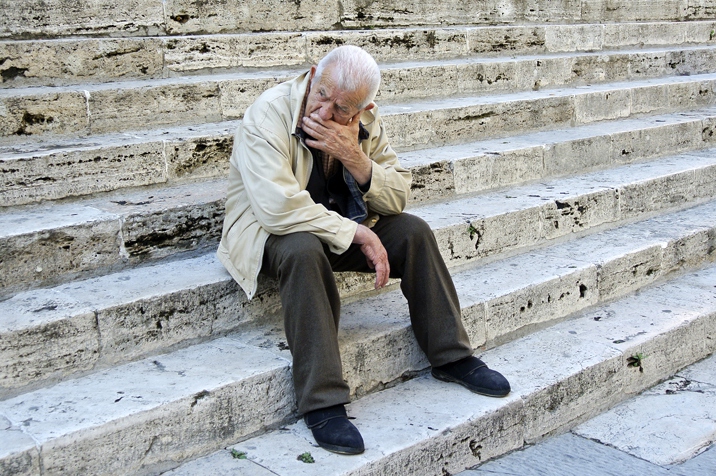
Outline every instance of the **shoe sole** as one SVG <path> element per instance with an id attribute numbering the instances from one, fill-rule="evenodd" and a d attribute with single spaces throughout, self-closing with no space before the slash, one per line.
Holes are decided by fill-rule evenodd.
<path id="1" fill-rule="evenodd" d="M 331 452 L 344 455 L 356 455 L 364 453 L 365 449 L 363 448 L 357 448 L 345 447 L 328 444 L 323 443 L 316 441 L 319 446 L 324 449 Z"/>
<path id="2" fill-rule="evenodd" d="M 431 372 L 432 376 L 437 379 L 445 382 L 456 383 L 468 389 L 474 393 L 490 397 L 501 398 L 506 396 L 510 393 L 510 389 L 506 392 L 499 393 L 493 390 L 483 388 L 470 385 L 447 374 L 433 369 Z"/>

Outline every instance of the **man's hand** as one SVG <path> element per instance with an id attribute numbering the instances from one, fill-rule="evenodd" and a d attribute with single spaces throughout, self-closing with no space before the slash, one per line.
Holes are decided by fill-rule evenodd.
<path id="1" fill-rule="evenodd" d="M 346 126 L 332 120 L 324 121 L 318 114 L 313 113 L 308 117 L 303 118 L 302 129 L 314 139 L 307 139 L 305 144 L 327 153 L 342 163 L 360 185 L 366 184 L 371 179 L 372 162 L 361 150 L 358 142 L 359 126 L 359 121 L 362 110 L 349 120 Z"/>
<path id="2" fill-rule="evenodd" d="M 379 289 L 386 285 L 389 278 L 390 270 L 387 253 L 378 236 L 371 230 L 367 227 L 359 224 L 353 239 L 353 243 L 361 245 L 360 249 L 366 257 L 367 262 L 370 268 L 375 269 L 376 273 L 375 289 Z"/>

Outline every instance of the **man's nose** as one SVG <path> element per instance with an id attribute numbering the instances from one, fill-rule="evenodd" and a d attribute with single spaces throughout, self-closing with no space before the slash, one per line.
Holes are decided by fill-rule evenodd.
<path id="1" fill-rule="evenodd" d="M 332 106 L 330 105 L 324 105 L 322 106 L 321 106 L 318 112 L 319 116 L 322 120 L 327 121 L 331 119 L 333 114 L 332 113 Z"/>

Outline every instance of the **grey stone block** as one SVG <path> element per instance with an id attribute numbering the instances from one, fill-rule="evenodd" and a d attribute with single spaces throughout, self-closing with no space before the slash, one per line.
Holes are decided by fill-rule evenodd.
<path id="1" fill-rule="evenodd" d="M 261 33 L 253 35 L 210 35 L 189 37 L 183 36 L 167 38 L 163 41 L 165 66 L 168 72 L 179 74 L 213 70 L 261 67 L 282 67 L 302 65 L 306 63 L 306 36 L 300 33 L 276 33 Z"/>
<path id="2" fill-rule="evenodd" d="M 625 474 L 648 474 L 654 476 L 667 476 L 672 473 L 661 467 L 590 440 L 567 433 L 525 448 L 458 474 L 458 476 L 484 476 L 496 474 L 532 476 L 571 476 L 578 474 L 585 476 L 621 476 Z"/>
<path id="3" fill-rule="evenodd" d="M 683 18 L 687 14 L 686 10 L 687 4 L 687 0 L 666 0 L 659 2 L 659 8 L 654 8 L 654 4 L 648 0 L 636 0 L 629 2 L 625 2 L 610 0 L 594 0 L 596 1 L 583 2 L 582 19 L 588 21 L 594 21 L 598 19 L 604 21 L 648 21 L 671 20 Z"/>
<path id="4" fill-rule="evenodd" d="M 165 142 L 165 146 L 168 177 L 175 180 L 205 178 L 228 177 L 229 167 L 228 157 L 229 159 L 233 146 L 233 136 L 227 135 L 183 139 L 179 138 Z"/>
<path id="5" fill-rule="evenodd" d="M 9 41 L 0 43 L 0 58 L 5 59 L 1 67 L 3 86 L 26 85 L 59 85 L 66 82 L 87 81 L 103 81 L 121 79 L 161 78 L 163 71 L 163 48 L 160 40 L 151 38 L 138 38 L 136 39 L 92 39 L 76 41 Z"/>
<path id="6" fill-rule="evenodd" d="M 161 142 L 141 142 L 112 146 L 107 146 L 61 149 L 46 153 L 24 154 L 0 161 L 0 198 L 5 206 L 17 205 L 109 191 L 130 186 L 140 186 L 166 182 L 164 151 Z"/>
<path id="7" fill-rule="evenodd" d="M 602 49 L 604 44 L 604 34 L 605 26 L 597 24 L 589 24 L 587 25 L 562 25 L 545 28 L 545 44 L 548 50 L 553 52 L 564 51 L 592 51 Z"/>
<path id="8" fill-rule="evenodd" d="M 0 393 L 4 396 L 29 383 L 57 379 L 73 373 L 83 372 L 92 369 L 99 358 L 99 333 L 96 316 L 91 307 L 57 290 L 43 290 L 35 293 L 18 294 L 11 299 L 0 303 L 0 308 L 5 316 L 0 331 L 3 337 L 0 351 L 3 356 L 0 372 Z"/>
<path id="9" fill-rule="evenodd" d="M 591 93 L 581 94 L 574 97 L 575 107 L 575 119 L 578 124 L 584 124 L 598 121 L 619 119 L 630 116 L 631 112 L 631 90 L 612 90 L 610 91 L 599 91 Z"/>
<path id="10" fill-rule="evenodd" d="M 99 134 L 124 130 L 132 131 L 139 129 L 191 123 L 217 122 L 222 120 L 219 87 L 214 81 L 205 83 L 160 85 L 149 85 L 137 88 L 113 89 L 102 89 L 90 92 L 88 98 L 90 117 L 90 127 L 93 134 Z"/>
<path id="11" fill-rule="evenodd" d="M 40 473 L 40 465 L 39 450 L 35 447 L 35 443 L 31 437 L 25 434 L 18 427 L 13 427 L 7 419 L 0 415 L 0 449 L 0 474 L 5 475 L 30 476 L 35 475 Z"/>
<path id="12" fill-rule="evenodd" d="M 119 4 L 108 0 L 93 1 L 83 0 L 79 1 L 61 0 L 31 0 L 20 3 L 9 0 L 3 0 L 0 4 L 0 8 L 7 16 L 0 30 L 0 37 L 18 37 L 25 38 L 76 35 L 110 34 L 118 36 L 145 35 L 156 35 L 164 30 L 164 14 L 161 1 L 131 0 Z"/>
<path id="13" fill-rule="evenodd" d="M 466 28 L 453 28 L 449 29 L 435 28 L 410 28 L 406 29 L 387 29 L 356 31 L 344 31 L 332 32 L 328 31 L 305 34 L 308 51 L 307 60 L 315 64 L 332 49 L 343 44 L 349 44 L 358 46 L 364 49 L 381 62 L 420 60 L 422 61 L 463 56 L 467 54 Z"/>
<path id="14" fill-rule="evenodd" d="M 100 473 L 148 471 L 152 472 L 167 469 L 178 462 L 209 451 L 217 444 L 225 444 L 257 431 L 265 426 L 279 423 L 291 413 L 294 404 L 287 362 L 275 354 L 243 346 L 235 340 L 223 339 L 206 345 L 134 363 L 125 368 L 110 370 L 79 381 L 58 385 L 34 395 L 3 402 L 3 412 L 10 421 L 18 423 L 22 415 L 32 415 L 32 421 L 25 424 L 23 430 L 41 444 L 45 471 L 51 474 L 73 471 Z M 252 362 L 251 367 L 242 369 L 236 362 Z M 102 457 L 110 452 L 114 458 Z M 72 398 L 63 397 L 70 391 Z"/>
<path id="15" fill-rule="evenodd" d="M 549 26 L 539 25 L 511 25 L 507 26 L 483 27 L 468 29 L 467 38 L 470 53 L 478 54 L 541 53 L 547 51 L 547 37 Z M 553 36 L 557 34 L 550 32 Z"/>
<path id="16" fill-rule="evenodd" d="M 27 140 L 27 136 L 79 133 L 87 134 L 89 130 L 89 119 L 87 113 L 87 99 L 81 91 L 71 91 L 51 92 L 47 91 L 26 96 L 16 96 L 0 95 L 0 138 L 12 138 L 16 142 Z"/>
<path id="17" fill-rule="evenodd" d="M 310 0 L 297 3 L 276 0 L 258 3 L 228 3 L 221 0 L 212 0 L 198 4 L 189 0 L 168 0 L 165 7 L 167 19 L 166 26 L 168 33 L 173 34 L 241 32 L 308 30 L 328 30 L 339 21 L 337 5 L 327 3 L 321 0 Z M 217 10 L 222 13 L 217 15 Z"/>
<path id="18" fill-rule="evenodd" d="M 0 215 L 0 222 L 4 231 L 0 237 L 0 253 L 4 258 L 0 264 L 0 285 L 6 295 L 14 286 L 32 283 L 43 283 L 50 284 L 57 281 L 60 276 L 67 276 L 102 267 L 108 267 L 120 260 L 120 241 L 118 217 L 87 207 L 77 206 L 53 211 L 49 214 L 40 209 L 20 215 Z"/>
<path id="19" fill-rule="evenodd" d="M 545 162 L 543 146 L 526 147 L 509 150 L 502 150 L 498 152 L 489 152 L 453 162 L 453 169 L 456 195 L 487 190 L 493 188 L 510 185 L 541 178 L 543 165 Z"/>
<path id="20" fill-rule="evenodd" d="M 699 147 L 698 143 L 703 143 L 703 137 L 699 139 L 699 132 L 704 126 L 698 122 L 673 124 L 623 132 L 612 135 L 612 146 L 611 159 L 614 164 L 625 163 L 644 157 L 656 157 L 684 152 Z"/>

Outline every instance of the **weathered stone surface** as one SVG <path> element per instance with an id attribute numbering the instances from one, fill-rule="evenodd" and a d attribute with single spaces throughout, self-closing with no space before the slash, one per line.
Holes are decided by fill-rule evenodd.
<path id="1" fill-rule="evenodd" d="M 546 38 L 548 27 L 542 25 L 532 26 L 515 25 L 511 26 L 482 27 L 467 29 L 467 39 L 470 53 L 477 54 L 498 54 L 521 53 L 527 54 L 534 53 L 541 53 L 547 51 Z"/>
<path id="2" fill-rule="evenodd" d="M 683 152 L 697 148 L 705 141 L 698 135 L 703 126 L 698 122 L 688 122 L 690 123 L 671 124 L 638 130 L 633 130 L 612 134 L 611 162 L 617 164 L 630 162 L 645 157 L 655 157 Z"/>
<path id="3" fill-rule="evenodd" d="M 366 50 L 378 61 L 384 62 L 395 61 L 426 60 L 464 56 L 467 52 L 466 28 L 446 29 L 420 29 L 410 28 L 408 29 L 384 29 L 378 30 L 307 33 L 306 38 L 308 45 L 308 60 L 315 64 L 332 49 L 343 44 L 349 44 L 358 46 Z"/>
<path id="4" fill-rule="evenodd" d="M 261 78 L 257 79 L 220 81 L 218 85 L 220 94 L 220 102 L 221 114 L 223 119 L 233 119 L 243 117 L 245 111 L 255 100 L 261 93 L 267 89 L 291 78 L 293 76 L 284 76 L 286 77 L 268 78 Z"/>
<path id="5" fill-rule="evenodd" d="M 412 174 L 411 191 L 411 202 L 426 202 L 450 197 L 456 193 L 454 170 L 451 163 L 447 161 L 439 161 L 427 165 L 414 167 L 410 169 Z"/>
<path id="6" fill-rule="evenodd" d="M 586 193 L 575 198 L 564 197 L 562 200 L 557 194 L 553 202 L 543 208 L 544 218 L 544 236 L 549 239 L 570 234 L 597 227 L 604 224 L 616 222 L 619 218 L 619 210 L 616 194 L 614 190 L 607 189 Z"/>
<path id="7" fill-rule="evenodd" d="M 670 20 L 685 18 L 687 2 L 684 0 L 664 0 L 659 2 L 658 8 L 655 8 L 653 2 L 648 0 L 634 0 L 629 2 L 625 2 L 610 0 L 596 0 L 582 2 L 582 6 L 581 19 L 588 21 L 647 21 Z"/>
<path id="8" fill-rule="evenodd" d="M 28 213 L 0 215 L 0 255 L 4 257 L 0 264 L 0 288 L 4 288 L 2 293 L 6 294 L 15 287 L 35 283 L 51 284 L 60 278 L 114 264 L 120 259 L 120 251 L 119 222 L 118 217 L 87 207 L 77 206 L 55 211 L 48 214 L 46 210 L 38 209 Z"/>
<path id="9" fill-rule="evenodd" d="M 507 100 L 485 104 L 478 100 L 468 101 L 459 101 L 461 107 L 453 100 L 445 100 L 424 105 L 392 106 L 385 108 L 384 119 L 392 139 L 394 147 L 402 149 L 415 149 L 429 145 L 433 146 L 450 143 L 465 142 L 468 138 L 473 140 L 494 137 L 496 132 L 500 135 L 505 135 L 510 132 L 541 129 L 549 125 L 554 126 L 569 122 L 573 114 L 571 101 L 566 97 L 545 97 L 538 100 Z M 403 114 L 396 114 L 400 110 L 404 110 Z"/>
<path id="10" fill-rule="evenodd" d="M 634 297 L 628 297 L 616 303 L 588 313 L 579 321 L 584 325 L 574 329 L 583 339 L 608 344 L 623 352 L 620 360 L 624 370 L 620 372 L 624 394 L 630 396 L 658 383 L 666 375 L 672 375 L 680 369 L 707 356 L 713 346 L 710 342 L 715 331 L 714 325 L 716 318 L 713 311 L 716 298 L 713 294 L 713 286 L 701 288 L 693 285 L 692 279 L 687 277 L 672 284 L 661 285 L 647 290 Z M 713 278 L 713 270 L 704 273 Z"/>
<path id="11" fill-rule="evenodd" d="M 655 281 L 661 274 L 661 266 L 663 259 L 663 251 L 661 246 L 657 245 L 634 252 L 612 261 L 602 263 L 598 272 L 599 290 L 600 298 L 605 300 L 625 295 L 629 292 L 647 285 Z"/>
<path id="12" fill-rule="evenodd" d="M 696 186 L 696 173 L 682 173 L 680 174 L 667 174 L 649 179 L 649 186 L 645 187 L 643 183 L 638 182 L 620 187 L 620 213 L 623 218 L 635 217 L 647 211 L 654 211 L 683 204 L 694 199 L 704 193 L 709 193 L 705 190 L 698 190 Z M 711 168 L 706 164 L 704 168 Z M 685 160 L 686 156 L 680 156 Z M 667 166 L 676 164 L 672 163 Z"/>
<path id="13" fill-rule="evenodd" d="M 72 35 L 111 34 L 118 35 L 155 35 L 163 30 L 164 18 L 162 1 L 131 0 L 120 3 L 108 0 L 91 1 L 87 0 L 76 1 L 72 0 L 33 0 L 18 2 L 11 0 L 3 0 L 0 4 L 0 10 L 4 12 L 6 20 L 0 27 L 0 37 L 20 37 L 24 38 Z"/>
<path id="14" fill-rule="evenodd" d="M 29 394 L 20 398 L 3 401 L 1 412 L 17 425 L 30 414 L 33 420 L 25 422 L 24 431 L 41 444 L 45 471 L 52 474 L 78 471 L 96 473 L 160 471 L 170 464 L 210 451 L 216 444 L 227 443 L 252 433 L 267 425 L 276 424 L 289 415 L 294 406 L 287 361 L 276 354 L 244 346 L 232 339 L 219 339 L 210 344 L 199 346 L 172 354 L 152 358 Z M 251 368 L 240 366 L 236 362 L 251 362 Z M 108 452 L 114 456 L 109 459 L 104 457 Z"/>
<path id="15" fill-rule="evenodd" d="M 556 176 L 575 173 L 592 169 L 604 167 L 609 165 L 612 148 L 612 139 L 608 134 L 594 136 L 582 137 L 546 145 L 543 152 L 544 156 L 544 176 Z M 645 154 L 638 157 L 647 157 Z"/>
<path id="16" fill-rule="evenodd" d="M 126 297 L 128 290 L 122 289 L 119 297 L 124 297 L 123 301 L 114 306 L 108 306 L 97 311 L 97 320 L 101 335 L 101 358 L 104 365 L 123 362 L 169 348 L 173 345 L 203 339 L 214 334 L 213 325 L 218 318 L 227 321 L 233 317 L 232 328 L 238 328 L 243 322 L 261 317 L 260 315 L 248 316 L 240 312 L 240 290 L 227 281 L 224 285 L 205 286 L 199 283 L 193 289 L 187 286 L 174 293 L 168 293 L 152 296 L 139 296 L 132 300 Z M 191 269 L 179 269 L 175 272 L 187 272 Z M 114 286 L 126 286 L 126 281 Z"/>
<path id="17" fill-rule="evenodd" d="M 532 472 L 539 474 L 546 474 L 554 472 L 556 468 L 564 474 L 579 474 L 583 476 L 620 476 L 624 474 L 648 474 L 652 476 L 687 476 L 687 474 L 700 474 L 694 472 L 685 474 L 665 469 L 641 459 L 629 455 L 618 450 L 569 433 L 565 433 L 499 458 L 458 474 L 457 476 L 485 476 L 497 474 L 517 475 Z"/>
<path id="18" fill-rule="evenodd" d="M 705 143 L 710 144 L 716 143 L 716 118 L 705 118 L 703 121 L 702 135 L 702 139 Z"/>
<path id="19" fill-rule="evenodd" d="M 245 459 L 233 456 L 229 448 L 225 450 L 215 453 L 205 458 L 201 458 L 185 464 L 174 470 L 164 473 L 168 476 L 194 476 L 198 474 L 205 474 L 210 473 L 215 476 L 274 476 L 274 474 L 260 466 Z"/>
<path id="20" fill-rule="evenodd" d="M 389 103 L 397 100 L 416 99 L 423 99 L 431 97 L 444 97 L 455 94 L 459 91 L 458 77 L 459 73 L 459 65 L 449 64 L 432 65 L 426 68 L 419 65 L 410 66 L 406 65 L 395 68 L 389 68 L 381 71 L 381 87 L 376 98 L 377 103 Z"/>
<path id="21" fill-rule="evenodd" d="M 516 333 L 576 312 L 597 302 L 599 296 L 596 292 L 596 269 L 590 266 L 579 269 L 565 268 L 555 271 L 551 267 L 547 268 L 541 265 L 544 255 L 524 256 L 519 266 L 517 260 L 509 260 L 506 264 L 514 267 L 507 267 L 501 272 L 493 266 L 490 275 L 488 288 L 495 289 L 500 285 L 500 291 L 492 291 L 498 296 L 486 302 L 486 325 L 488 342 L 500 342 Z M 528 285 L 521 282 L 529 279 L 534 282 Z M 524 269 L 529 269 L 528 276 L 524 276 Z"/>
<path id="22" fill-rule="evenodd" d="M 690 367 L 673 378 L 655 387 L 576 428 L 574 433 L 620 450 L 624 452 L 661 466 L 680 463 L 691 458 L 711 443 L 716 435 L 715 416 L 712 411 L 716 406 L 716 381 L 713 374 L 714 359 L 710 358 Z"/>
<path id="23" fill-rule="evenodd" d="M 669 99 L 668 105 L 673 109 L 678 108 L 688 109 L 686 108 L 696 108 L 714 104 L 714 88 L 716 82 L 711 80 L 707 80 L 702 82 L 690 83 L 692 82 L 676 83 L 669 85 L 668 97 Z"/>
<path id="24" fill-rule="evenodd" d="M 168 0 L 165 6 L 167 21 L 167 31 L 171 34 L 241 32 L 250 32 L 292 30 L 328 30 L 339 21 L 337 5 L 324 2 L 323 0 L 306 0 L 296 3 L 277 0 L 262 2 L 227 2 L 223 0 L 211 0 L 199 3 L 189 0 Z"/>
<path id="25" fill-rule="evenodd" d="M 185 250 L 193 250 L 216 246 L 220 238 L 224 215 L 224 197 L 214 201 L 199 203 L 177 204 L 172 207 L 162 207 L 158 201 L 153 203 L 155 210 L 139 210 L 135 212 L 128 211 L 123 222 L 122 229 L 125 250 L 131 260 L 137 261 L 161 258 Z M 210 190 L 209 195 L 224 195 L 223 183 L 220 191 Z"/>
<path id="26" fill-rule="evenodd" d="M 169 178 L 179 180 L 186 178 L 205 178 L 224 177 L 228 176 L 229 166 L 229 160 L 233 145 L 233 137 L 229 134 L 221 136 L 193 138 L 188 140 L 176 139 L 165 144 L 167 156 L 167 168 Z"/>
<path id="27" fill-rule="evenodd" d="M 204 70 L 261 67 L 283 67 L 306 64 L 305 50 L 306 46 L 306 36 L 299 33 L 262 33 L 255 35 L 216 35 L 196 37 L 179 37 L 165 39 L 163 45 L 165 49 L 165 66 L 168 71 L 174 73 L 187 73 Z"/>
<path id="28" fill-rule="evenodd" d="M 621 23 L 608 23 L 604 25 L 604 39 L 603 46 L 606 48 L 648 45 L 654 46 L 658 45 L 679 44 L 693 41 L 692 38 L 703 38 L 703 36 L 695 36 L 700 33 L 696 30 L 693 35 L 689 35 L 688 40 L 685 32 L 691 29 L 685 26 L 681 23 L 661 23 L 651 22 L 629 23 L 625 24 Z M 699 23 L 698 27 L 705 28 L 705 25 Z"/>
<path id="29" fill-rule="evenodd" d="M 603 49 L 604 37 L 604 29 L 603 25 L 590 24 L 588 25 L 562 25 L 545 28 L 545 43 L 547 50 L 552 52 L 565 51 L 591 51 Z"/>
<path id="30" fill-rule="evenodd" d="M 540 178 L 544 159 L 544 149 L 540 146 L 534 146 L 496 152 L 488 152 L 484 154 L 455 161 L 453 165 L 453 172 L 455 176 L 455 193 L 459 194 L 475 192 L 497 187 L 509 185 Z"/>
<path id="31" fill-rule="evenodd" d="M 631 112 L 631 90 L 615 89 L 610 91 L 598 91 L 590 93 L 575 95 L 574 99 L 575 119 L 578 124 L 584 124 L 598 121 L 619 119 L 630 116 Z"/>
<path id="32" fill-rule="evenodd" d="M 32 476 L 40 473 L 40 469 L 39 452 L 32 438 L 24 433 L 18 428 L 12 426 L 11 422 L 1 415 L 0 416 L 0 474 L 4 476 L 6 475 L 21 476 Z"/>
<path id="33" fill-rule="evenodd" d="M 5 396 L 12 393 L 15 388 L 25 386 L 29 383 L 44 381 L 92 369 L 99 356 L 99 336 L 96 317 L 91 307 L 57 290 L 42 291 L 32 293 L 19 294 L 8 300 L 0 302 L 0 311 L 4 317 L 0 329 L 2 336 L 0 343 L 0 353 L 2 357 L 0 371 L 0 395 Z"/>
<path id="34" fill-rule="evenodd" d="M 0 42 L 0 82 L 3 86 L 26 85 L 55 85 L 86 80 L 103 81 L 118 79 L 131 79 L 160 78 L 163 72 L 163 52 L 161 40 L 149 38 L 136 39 L 103 39 L 56 41 L 32 41 Z"/>
<path id="35" fill-rule="evenodd" d="M 61 149 L 46 153 L 20 155 L 0 161 L 0 201 L 6 206 L 25 204 L 47 199 L 57 199 L 113 190 L 129 186 L 139 186 L 166 182 L 164 154 L 162 144 L 158 142 L 140 142 L 123 145 L 99 147 L 76 147 L 72 149 Z"/>
<path id="36" fill-rule="evenodd" d="M 521 403 L 519 399 L 488 400 L 469 393 L 456 386 L 439 382 L 429 377 L 422 377 L 375 395 L 370 395 L 351 404 L 348 409 L 349 414 L 354 416 L 366 442 L 366 454 L 353 458 L 342 458 L 314 446 L 310 432 L 301 421 L 282 430 L 233 446 L 239 451 L 245 452 L 248 459 L 277 474 L 293 474 L 316 475 L 326 472 L 355 475 L 376 472 L 387 474 L 401 473 L 421 475 L 439 474 L 443 470 L 451 472 L 521 446 Z M 296 456 L 309 450 L 316 460 L 316 464 L 308 465 L 296 460 Z M 405 416 L 405 406 L 409 406 L 412 416 Z"/>
<path id="37" fill-rule="evenodd" d="M 669 104 L 670 92 L 668 85 L 662 83 L 662 85 L 640 86 L 632 89 L 630 106 L 633 114 L 643 114 L 647 113 L 654 114 L 670 112 Z"/>
<path id="38" fill-rule="evenodd" d="M 87 114 L 87 100 L 83 92 L 73 91 L 63 91 L 61 92 L 45 92 L 23 96 L 0 94 L 0 136 L 7 141 L 19 142 L 27 140 L 27 136 L 50 134 L 89 133 L 89 124 Z"/>
<path id="39" fill-rule="evenodd" d="M 532 443 L 570 426 L 584 418 L 612 405 L 621 399 L 620 393 L 618 352 L 603 345 L 585 342 L 572 335 L 568 323 L 563 323 L 544 335 L 536 333 L 521 340 L 525 348 L 521 350 L 508 343 L 510 354 L 499 353 L 500 359 L 492 358 L 492 365 L 508 375 L 516 392 L 522 395 L 525 407 L 525 442 Z"/>
<path id="40" fill-rule="evenodd" d="M 186 124 L 221 121 L 220 92 L 216 82 L 182 84 L 181 82 L 157 86 L 149 85 L 136 88 L 114 89 L 100 89 L 89 93 L 90 126 L 92 133 L 96 134 L 126 130 L 133 130 L 170 125 Z"/>
<path id="41" fill-rule="evenodd" d="M 482 2 L 478 5 L 468 4 L 454 0 L 437 4 L 427 4 L 423 2 L 390 2 L 378 4 L 374 3 L 366 5 L 356 1 L 347 1 L 342 3 L 343 8 L 341 18 L 342 24 L 350 28 L 366 28 L 398 26 L 406 26 L 418 24 L 441 25 L 456 25 L 490 23 L 507 23 L 519 21 L 538 22 L 546 21 L 559 22 L 579 21 L 581 13 L 580 0 L 561 0 L 557 2 L 549 2 L 542 0 L 516 0 L 508 2 L 493 0 Z"/>

